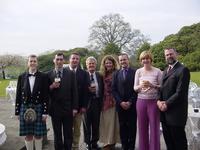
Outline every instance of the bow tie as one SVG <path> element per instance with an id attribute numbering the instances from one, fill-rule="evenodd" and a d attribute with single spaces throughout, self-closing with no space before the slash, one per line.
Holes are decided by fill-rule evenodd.
<path id="1" fill-rule="evenodd" d="M 35 74 L 28 74 L 28 77 L 33 76 L 35 76 Z"/>

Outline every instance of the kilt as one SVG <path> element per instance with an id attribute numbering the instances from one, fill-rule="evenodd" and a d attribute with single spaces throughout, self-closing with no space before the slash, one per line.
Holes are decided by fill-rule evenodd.
<path id="1" fill-rule="evenodd" d="M 24 119 L 24 114 L 27 109 L 28 108 L 30 108 L 26 105 L 22 104 L 20 108 L 20 122 L 19 135 L 22 136 L 31 135 L 40 137 L 41 136 L 45 136 L 47 133 L 46 122 L 42 121 L 42 105 L 40 104 L 34 105 L 34 108 L 32 108 L 36 111 L 37 117 L 36 121 L 33 123 L 26 123 Z"/>

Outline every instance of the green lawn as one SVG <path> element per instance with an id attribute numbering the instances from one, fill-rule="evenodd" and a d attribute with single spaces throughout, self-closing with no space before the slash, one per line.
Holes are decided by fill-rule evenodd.
<path id="1" fill-rule="evenodd" d="M 0 97 L 5 97 L 6 96 L 6 92 L 5 89 L 8 85 L 10 80 L 0 80 Z"/>
<path id="2" fill-rule="evenodd" d="M 5 80 L 0 79 L 0 97 L 5 97 L 6 95 L 6 88 L 9 84 L 10 81 L 12 81 L 7 79 Z"/>
<path id="3" fill-rule="evenodd" d="M 200 86 L 200 72 L 191 72 L 191 80 L 199 85 L 197 86 Z"/>

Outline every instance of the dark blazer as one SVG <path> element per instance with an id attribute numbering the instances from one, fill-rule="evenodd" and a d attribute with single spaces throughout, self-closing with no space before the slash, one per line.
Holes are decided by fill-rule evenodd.
<path id="1" fill-rule="evenodd" d="M 86 95 L 88 87 L 87 80 L 86 81 L 87 77 L 87 72 L 82 69 L 78 67 L 76 71 L 76 79 L 78 91 L 78 95 L 79 101 L 78 99 L 79 105 L 79 109 L 82 108 L 86 108 L 87 106 L 87 93 Z M 68 70 L 71 70 L 69 69 L 71 68 L 67 67 Z"/>
<path id="2" fill-rule="evenodd" d="M 103 95 L 103 88 L 104 90 L 103 86 L 104 88 L 103 83 L 103 77 L 98 73 L 100 72 L 95 72 L 99 88 L 99 94 L 98 92 L 99 97 L 99 101 L 100 107 L 102 107 Z M 88 89 L 87 96 L 88 101 L 87 103 L 88 107 L 87 105 L 88 108 L 90 104 L 91 99 L 92 101 L 93 93 L 91 93 Z M 90 76 L 88 71 L 87 73 L 87 87 L 91 86 L 90 85 Z"/>
<path id="3" fill-rule="evenodd" d="M 43 109 L 42 115 L 43 114 L 47 114 L 48 106 L 48 87 L 46 74 L 38 71 L 35 73 L 35 81 L 32 93 L 31 92 L 30 88 L 28 72 L 25 72 L 18 77 L 17 87 L 16 96 L 15 115 L 19 115 L 21 104 L 36 104 L 34 105 L 41 104 Z"/>
<path id="4" fill-rule="evenodd" d="M 78 109 L 78 97 L 77 86 L 76 82 L 75 75 L 72 71 L 68 70 L 65 68 L 63 68 L 62 79 L 61 77 L 60 87 L 55 89 L 49 90 L 50 101 L 49 102 L 49 114 L 52 115 L 63 115 L 66 113 L 71 113 L 72 111 L 72 109 Z M 49 86 L 53 83 L 56 76 L 56 74 L 55 70 L 53 70 L 48 73 L 48 84 Z"/>
<path id="5" fill-rule="evenodd" d="M 123 74 L 123 70 L 121 69 L 117 71 L 113 74 L 112 85 L 112 93 L 116 101 L 117 106 L 117 110 L 118 109 L 121 102 L 124 101 L 129 101 L 133 104 L 133 103 L 136 103 L 137 98 L 137 94 L 134 90 L 133 88 L 134 86 L 134 79 L 136 70 L 131 68 L 128 68 L 128 71 L 126 76 L 126 80 L 124 80 Z"/>
<path id="6" fill-rule="evenodd" d="M 177 62 L 170 72 L 167 75 L 167 68 L 165 69 L 163 73 L 163 77 L 161 86 L 161 90 L 159 99 L 165 101 L 166 101 L 167 105 L 168 108 L 166 112 L 161 112 L 161 121 L 165 121 L 166 119 L 166 123 L 170 125 L 181 126 L 185 126 L 187 120 L 188 108 L 188 90 L 190 78 L 190 73 L 188 69 L 189 68 L 184 67 L 181 63 Z"/>

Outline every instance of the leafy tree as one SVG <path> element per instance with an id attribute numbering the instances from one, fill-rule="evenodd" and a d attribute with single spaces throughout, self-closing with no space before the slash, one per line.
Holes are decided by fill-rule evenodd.
<path id="1" fill-rule="evenodd" d="M 7 67 L 12 66 L 18 67 L 21 66 L 25 66 L 25 58 L 21 57 L 23 56 L 13 55 L 0 55 L 0 69 L 2 74 L 2 78 L 4 79 L 6 78 L 6 74 L 5 71 Z"/>
<path id="2" fill-rule="evenodd" d="M 121 50 L 128 53 L 128 54 L 133 55 L 135 50 L 143 43 L 148 40 L 140 33 L 140 31 L 135 29 L 131 29 L 131 27 L 129 23 L 125 22 L 123 17 L 119 14 L 110 14 L 104 16 L 100 19 L 94 23 L 90 29 L 89 41 L 91 44 L 93 49 L 99 50 L 103 49 L 109 44 L 114 44 L 118 46 L 120 50 Z"/>
<path id="3" fill-rule="evenodd" d="M 200 70 L 198 66 L 199 65 L 199 61 L 200 59 L 198 59 L 200 48 L 200 23 L 198 23 L 190 26 L 188 26 L 182 27 L 178 33 L 169 35 L 165 37 L 165 39 L 159 43 L 153 45 L 151 48 L 154 58 L 154 65 L 159 68 L 164 69 L 165 65 L 164 52 L 162 51 L 166 48 L 175 48 L 177 51 L 179 55 L 179 60 L 186 65 L 187 65 L 191 72 L 192 71 L 198 71 Z"/>
<path id="4" fill-rule="evenodd" d="M 120 53 L 120 48 L 118 47 L 119 46 L 113 43 L 108 43 L 104 49 L 102 51 L 103 55 L 112 54 L 116 54 L 116 55 Z"/>
<path id="5" fill-rule="evenodd" d="M 180 60 L 182 60 L 182 64 L 183 62 L 190 70 L 191 71 L 199 71 L 200 69 L 200 60 L 199 62 L 200 58 L 200 48 L 199 51 L 196 51 L 187 55 Z"/>

